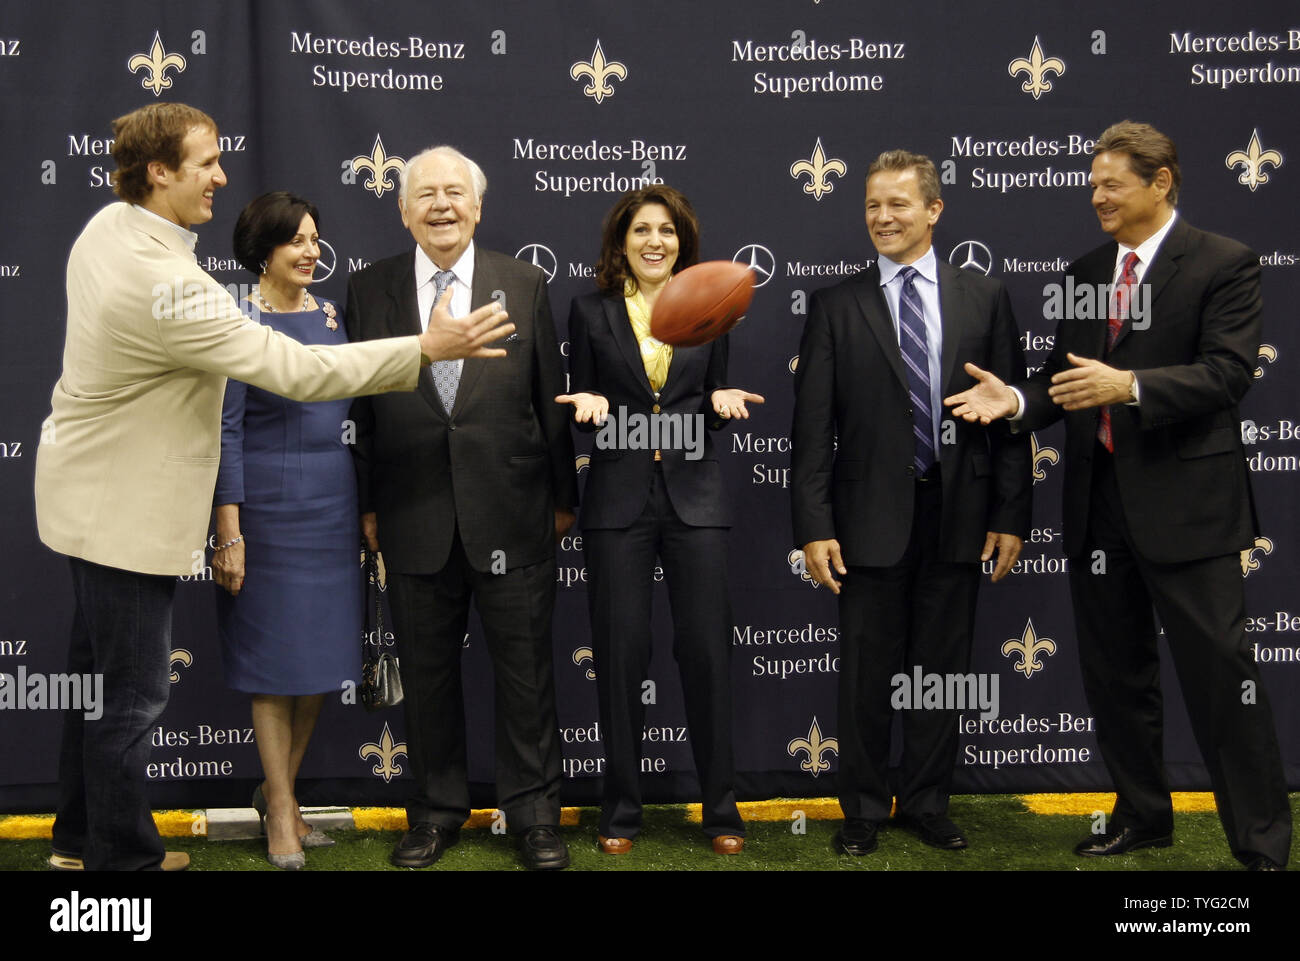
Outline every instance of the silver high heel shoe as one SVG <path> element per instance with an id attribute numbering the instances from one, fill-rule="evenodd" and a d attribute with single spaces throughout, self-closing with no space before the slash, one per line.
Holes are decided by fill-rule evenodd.
<path id="1" fill-rule="evenodd" d="M 309 834 L 300 836 L 300 842 L 304 848 L 321 848 L 335 845 L 335 841 L 318 828 L 313 826 Z M 258 814 L 261 820 L 262 830 L 265 834 L 265 819 L 267 808 L 267 804 L 260 782 L 252 796 L 251 805 Z"/>

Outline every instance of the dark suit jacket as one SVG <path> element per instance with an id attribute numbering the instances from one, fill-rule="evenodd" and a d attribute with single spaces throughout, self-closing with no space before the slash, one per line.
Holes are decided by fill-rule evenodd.
<path id="1" fill-rule="evenodd" d="M 792 435 L 792 507 L 795 545 L 836 537 L 846 565 L 887 566 L 899 562 L 910 540 L 915 492 L 913 422 L 902 357 L 876 264 L 870 269 L 835 286 L 814 292 L 801 344 L 795 380 L 796 400 Z M 1028 436 L 1016 437 L 1001 425 L 985 428 L 944 415 L 954 442 L 939 444 L 939 461 L 942 471 L 942 509 L 940 547 L 944 561 L 977 562 L 988 531 L 1027 536 L 1031 519 L 1031 478 Z M 1018 331 L 1005 288 L 999 281 L 938 262 L 942 332 L 941 367 L 942 397 L 974 384 L 962 365 L 967 362 L 1015 377 L 1025 369 Z"/>
<path id="2" fill-rule="evenodd" d="M 1151 292 L 1149 328 L 1136 330 L 1126 321 L 1105 363 L 1137 373 L 1140 404 L 1111 406 L 1114 467 L 1131 537 L 1142 556 L 1159 563 L 1173 563 L 1227 554 L 1250 547 L 1257 530 L 1248 469 L 1241 440 L 1237 405 L 1252 382 L 1261 335 L 1260 267 L 1258 257 L 1239 242 L 1192 228 L 1180 217 L 1170 230 L 1143 278 Z M 1027 404 L 1021 429 L 1034 430 L 1064 416 L 1066 423 L 1066 467 L 1064 502 L 1065 548 L 1068 556 L 1077 556 L 1084 548 L 1098 409 L 1066 413 L 1048 398 L 1051 374 L 1070 366 L 1065 353 L 1094 358 L 1105 356 L 1106 318 L 1060 321 L 1053 350 L 1043 368 L 1021 387 Z M 1066 270 L 1078 284 L 1111 284 L 1118 246 L 1112 241 L 1085 255 Z"/>
<path id="3" fill-rule="evenodd" d="M 571 393 L 585 391 L 605 395 L 615 416 L 620 408 L 649 417 L 652 413 L 704 416 L 703 456 L 697 461 L 687 461 L 684 450 L 662 449 L 662 468 L 666 489 L 680 520 L 691 526 L 730 526 L 730 516 L 724 501 L 722 478 L 711 432 L 729 423 L 717 417 L 710 402 L 711 392 L 726 386 L 728 348 L 726 336 L 700 347 L 674 348 L 669 374 L 657 401 L 650 385 L 623 298 L 594 293 L 574 299 L 569 317 Z M 626 529 L 641 515 L 649 496 L 654 460 L 653 449 L 625 450 L 593 448 L 581 519 L 583 529 Z M 580 429 L 593 430 L 592 425 L 578 425 Z"/>
<path id="4" fill-rule="evenodd" d="M 476 309 L 501 291 L 516 332 L 506 343 L 507 358 L 466 359 L 452 412 L 445 411 L 428 370 L 423 371 L 416 392 L 357 399 L 352 412 L 358 428 L 355 450 L 361 511 L 376 511 L 381 544 L 389 570 L 415 574 L 435 573 L 445 564 L 457 525 L 470 563 L 478 570 L 490 570 L 494 551 L 503 551 L 508 569 L 538 563 L 554 555 L 554 507 L 572 509 L 577 500 L 573 445 L 566 412 L 552 398 L 563 391 L 564 376 L 543 273 L 532 265 L 476 246 L 471 302 Z M 346 323 L 351 341 L 420 332 L 412 251 L 377 262 L 352 276 L 349 284 Z"/>

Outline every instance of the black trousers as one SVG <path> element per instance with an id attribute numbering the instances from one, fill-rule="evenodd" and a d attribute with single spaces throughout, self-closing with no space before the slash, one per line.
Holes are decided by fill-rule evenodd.
<path id="1" fill-rule="evenodd" d="M 1163 710 L 1154 609 L 1164 627 L 1192 727 L 1213 787 L 1220 817 L 1233 854 L 1245 864 L 1259 854 L 1285 865 L 1290 847 L 1291 821 L 1285 779 L 1270 706 L 1245 635 L 1245 599 L 1238 553 L 1178 564 L 1156 564 L 1140 556 L 1130 539 L 1111 457 L 1099 444 L 1095 451 L 1085 555 L 1071 560 L 1070 579 L 1085 692 L 1096 721 L 1099 748 L 1118 792 L 1110 828 L 1127 826 L 1166 834 L 1173 826 L 1171 799 L 1163 762 Z"/>
<path id="2" fill-rule="evenodd" d="M 103 566 L 69 557 L 75 601 L 68 662 L 69 674 L 103 674 L 103 713 L 93 720 L 77 709 L 65 714 L 59 768 L 60 794 L 51 847 L 61 854 L 82 857 L 87 870 L 159 870 L 165 851 L 152 816 L 146 789 L 145 768 L 151 754 L 150 732 L 168 703 L 173 599 L 177 578 L 142 574 Z"/>
<path id="3" fill-rule="evenodd" d="M 902 712 L 902 758 L 894 787 L 888 780 L 892 723 L 896 712 L 891 703 L 893 675 L 921 667 L 924 674 L 968 672 L 980 568 L 977 563 L 951 563 L 938 559 L 942 495 L 939 481 L 917 482 L 910 542 L 901 560 L 891 567 L 848 567 L 839 596 L 841 643 L 838 712 L 839 769 L 838 777 L 840 804 L 845 817 L 879 822 L 890 817 L 892 797 L 897 796 L 899 813 L 917 817 L 946 814 L 958 747 L 957 710 L 910 709 Z"/>
<path id="4" fill-rule="evenodd" d="M 662 559 L 670 599 L 674 631 L 673 652 L 680 671 L 690 742 L 702 792 L 703 826 L 706 836 L 745 835 L 735 798 L 730 676 L 731 616 L 727 585 L 726 528 L 688 526 L 676 515 L 658 469 L 654 472 L 649 500 L 640 518 L 626 530 L 584 530 L 584 556 L 588 571 L 594 662 L 606 761 L 599 833 L 607 837 L 635 838 L 641 828 L 642 810 L 639 776 L 645 708 L 642 696 L 652 651 L 651 610 L 655 558 Z"/>
<path id="5" fill-rule="evenodd" d="M 471 600 L 479 613 L 494 671 L 495 717 L 495 767 L 498 804 L 512 833 L 540 824 L 559 825 L 562 765 L 555 700 L 552 649 L 552 616 L 556 592 L 554 559 L 494 575 L 472 569 L 457 532 L 447 564 L 436 575 L 389 574 L 390 597 L 403 679 L 407 745 L 416 791 L 407 804 L 408 823 L 460 828 L 470 813 L 465 737 L 466 731 L 460 660 Z"/>

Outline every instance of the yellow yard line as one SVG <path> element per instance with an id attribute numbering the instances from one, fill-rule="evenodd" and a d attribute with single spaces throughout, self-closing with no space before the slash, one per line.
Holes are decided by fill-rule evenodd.
<path id="1" fill-rule="evenodd" d="M 1018 797 L 1033 814 L 1090 815 L 1097 811 L 1102 811 L 1109 815 L 1115 802 L 1115 793 L 1060 793 L 1024 795 Z M 1208 792 L 1172 792 L 1173 811 L 1187 813 L 1214 812 L 1216 808 L 1213 794 Z"/>
<path id="2" fill-rule="evenodd" d="M 832 798 L 813 799 L 779 799 L 739 803 L 738 808 L 746 821 L 787 821 L 801 811 L 809 820 L 837 820 L 842 817 L 838 801 Z M 1111 812 L 1115 798 L 1114 793 L 1066 793 L 1018 795 L 1017 799 L 1033 814 L 1086 816 L 1098 811 Z M 152 813 L 160 834 L 167 837 L 206 836 L 205 810 L 165 810 Z M 11 840 L 50 838 L 54 817 L 50 815 L 0 815 L 0 839 Z M 392 807 L 361 807 L 350 809 L 355 826 L 359 830 L 405 831 L 407 826 L 405 809 Z M 1214 796 L 1207 792 L 1176 792 L 1172 795 L 1174 811 L 1182 813 L 1215 812 Z M 472 811 L 466 828 L 490 828 L 496 815 L 494 809 L 479 809 Z M 574 826 L 579 823 L 581 807 L 564 807 L 561 813 L 561 826 Z M 684 821 L 701 823 L 701 804 L 682 805 Z"/>

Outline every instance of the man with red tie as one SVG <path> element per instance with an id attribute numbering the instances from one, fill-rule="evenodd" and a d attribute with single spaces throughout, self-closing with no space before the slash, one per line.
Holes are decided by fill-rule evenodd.
<path id="1" fill-rule="evenodd" d="M 1053 352 L 1039 372 L 1015 389 L 982 370 L 967 368 L 981 382 L 970 390 L 946 399 L 956 415 L 983 423 L 1006 416 L 1027 432 L 1064 418 L 1066 425 L 1064 529 L 1085 691 L 1096 719 L 1099 748 L 1117 789 L 1117 801 L 1104 833 L 1087 838 L 1074 849 L 1082 856 L 1108 856 L 1172 844 L 1172 807 L 1162 754 L 1162 709 L 1155 614 L 1162 623 L 1233 855 L 1252 870 L 1280 870 L 1287 861 L 1292 829 L 1286 787 L 1271 711 L 1244 632 L 1245 608 L 1239 552 L 1251 546 L 1258 531 L 1237 406 L 1251 384 L 1262 330 L 1259 258 L 1241 243 L 1190 227 L 1174 210 L 1181 179 L 1173 141 L 1148 125 L 1125 121 L 1108 128 L 1097 142 L 1091 177 L 1093 204 L 1103 230 L 1114 238 L 1067 268 L 1067 287 L 1107 289 L 1110 316 L 1066 316 L 1058 326 Z"/>

